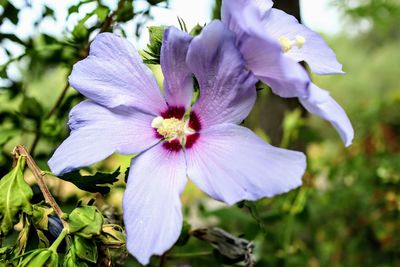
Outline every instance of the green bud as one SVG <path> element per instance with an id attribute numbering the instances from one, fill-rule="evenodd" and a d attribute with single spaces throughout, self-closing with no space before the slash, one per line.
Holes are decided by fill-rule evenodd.
<path id="1" fill-rule="evenodd" d="M 194 27 L 193 27 L 189 34 L 194 37 L 200 34 L 203 28 L 204 27 L 198 24 Z"/>
<path id="2" fill-rule="evenodd" d="M 70 233 L 74 233 L 81 236 L 86 238 L 90 238 L 96 235 L 100 235 L 102 229 L 103 221 L 103 217 L 102 215 L 95 206 L 83 206 L 77 208 L 72 211 L 68 218 L 70 229 L 69 227 Z"/>
<path id="3" fill-rule="evenodd" d="M 99 238 L 102 243 L 102 244 L 106 245 L 110 247 L 119 248 L 125 245 L 126 239 L 124 231 L 122 227 L 118 225 L 114 224 L 104 224 L 103 227 L 102 232 Z"/>

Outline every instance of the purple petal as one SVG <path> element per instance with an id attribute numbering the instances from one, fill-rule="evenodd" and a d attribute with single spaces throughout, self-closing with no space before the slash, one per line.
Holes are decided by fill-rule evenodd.
<path id="1" fill-rule="evenodd" d="M 301 178 L 305 170 L 306 164 L 305 157 L 303 153 L 273 147 L 262 140 L 251 131 L 246 128 L 232 124 L 221 124 L 208 129 L 200 134 L 199 138 L 193 147 L 185 151 L 188 176 L 198 186 L 213 198 L 224 202 L 230 205 L 241 200 L 256 200 L 265 197 L 269 197 L 286 192 L 301 185 Z"/>
<path id="2" fill-rule="evenodd" d="M 69 125 L 71 129 L 70 135 L 57 149 L 48 163 L 50 168 L 54 174 L 59 175 L 101 161 L 115 152 L 126 154 L 132 154 L 141 152 L 159 141 L 155 136 L 151 123 L 154 117 L 137 111 L 128 111 L 121 108 L 112 111 L 91 101 L 84 101 L 73 108 L 70 114 Z"/>
<path id="3" fill-rule="evenodd" d="M 257 11 L 258 12 L 260 17 L 264 16 L 269 9 L 273 6 L 273 2 L 269 0 L 224 0 L 222 1 L 221 12 L 221 20 L 228 26 L 231 20 L 231 11 L 234 10 L 241 10 L 249 6 L 253 6 Z"/>
<path id="4" fill-rule="evenodd" d="M 174 27 L 170 27 L 164 30 L 161 53 L 161 65 L 164 76 L 164 85 L 165 97 L 169 106 L 183 107 L 188 108 L 191 103 L 193 91 L 193 85 L 192 74 L 187 65 L 186 64 L 186 56 L 192 37 L 186 33 L 177 29 Z"/>
<path id="5" fill-rule="evenodd" d="M 247 1 L 246 5 L 240 6 L 241 1 L 231 1 L 223 2 L 223 20 L 236 35 L 236 41 L 245 60 L 247 68 L 252 71 L 255 76 L 270 86 L 273 92 L 282 97 L 303 97 L 308 96 L 307 88 L 310 80 L 306 71 L 296 62 L 287 58 L 283 55 L 280 43 L 272 36 L 263 30 L 263 21 L 262 10 L 258 4 L 253 1 Z"/>
<path id="6" fill-rule="evenodd" d="M 305 37 L 305 44 L 300 49 L 295 45 L 285 54 L 298 62 L 302 61 L 306 61 L 310 67 L 312 71 L 318 74 L 343 74 L 342 65 L 338 62 L 335 54 L 331 48 L 330 48 L 319 34 L 300 24 L 296 18 L 278 9 L 272 8 L 267 14 L 264 19 L 265 28 L 268 34 L 272 35 L 276 39 L 283 37 L 293 40 L 298 36 Z"/>
<path id="7" fill-rule="evenodd" d="M 255 86 L 256 80 L 252 74 L 244 68 L 244 63 L 240 54 L 235 45 L 235 36 L 219 21 L 214 21 L 205 27 L 200 35 L 194 38 L 189 48 L 187 59 L 187 64 L 194 74 L 199 83 L 200 89 L 200 94 L 199 98 L 193 107 L 193 111 L 198 115 L 200 121 L 203 126 L 208 126 L 224 122 L 239 123 L 247 116 L 255 102 L 256 96 L 256 91 Z"/>
<path id="8" fill-rule="evenodd" d="M 133 45 L 126 40 L 111 33 L 102 33 L 97 36 L 91 44 L 89 56 L 85 59 L 75 64 L 69 79 L 70 84 L 77 90 L 84 95 L 95 102 L 110 108 L 121 106 L 127 106 L 136 108 L 148 113 L 156 115 L 167 108 L 165 101 L 160 91 L 156 81 L 151 71 L 143 62 Z"/>
<path id="9" fill-rule="evenodd" d="M 310 112 L 330 122 L 337 131 L 346 146 L 351 146 L 354 135 L 354 131 L 351 123 L 345 112 L 341 106 L 330 96 L 329 92 L 321 89 L 312 83 L 309 88 L 310 92 L 310 96 L 307 98 L 301 98 L 299 99 L 303 106 Z"/>
<path id="10" fill-rule="evenodd" d="M 282 97 L 304 97 L 308 96 L 308 92 L 307 87 L 310 81 L 308 74 L 302 66 L 296 62 L 282 55 L 280 46 L 276 52 L 275 44 L 266 38 L 266 36 L 262 37 L 252 35 L 245 39 L 241 46 L 241 50 L 249 68 L 257 78 L 269 85 L 274 93 Z"/>
<path id="11" fill-rule="evenodd" d="M 149 262 L 151 255 L 161 255 L 170 248 L 172 247 L 179 237 L 182 225 L 182 218 L 180 198 L 179 196 L 184 189 L 187 180 L 186 175 L 185 160 L 182 151 L 176 152 L 169 152 L 160 144 L 133 159 L 130 170 L 126 189 L 123 200 L 123 213 L 127 236 L 127 247 L 129 252 L 137 258 L 139 262 L 145 265 Z"/>

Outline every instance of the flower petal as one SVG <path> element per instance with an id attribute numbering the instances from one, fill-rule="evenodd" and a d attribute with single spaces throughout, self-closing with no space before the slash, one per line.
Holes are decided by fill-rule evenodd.
<path id="1" fill-rule="evenodd" d="M 301 49 L 294 45 L 286 54 L 289 57 L 299 62 L 302 61 L 306 61 L 310 67 L 312 71 L 318 74 L 343 74 L 342 65 L 338 62 L 334 51 L 330 48 L 319 34 L 300 24 L 296 18 L 278 9 L 272 8 L 267 13 L 264 19 L 265 30 L 276 39 L 283 37 L 293 40 L 298 36 L 305 37 L 305 42 Z"/>
<path id="2" fill-rule="evenodd" d="M 263 17 L 262 13 L 263 9 L 254 1 L 247 1 L 245 5 L 240 6 L 241 1 L 229 1 L 227 2 L 223 1 L 223 21 L 236 35 L 236 42 L 245 60 L 247 68 L 252 71 L 255 76 L 270 86 L 273 92 L 282 97 L 305 97 L 309 95 L 307 90 L 310 79 L 304 68 L 296 62 L 284 56 L 279 41 L 263 30 Z"/>
<path id="3" fill-rule="evenodd" d="M 311 84 L 309 89 L 310 91 L 310 96 L 307 98 L 301 98 L 299 99 L 302 105 L 310 112 L 330 122 L 337 131 L 346 146 L 351 146 L 354 135 L 354 131 L 351 123 L 345 112 L 341 106 L 330 96 L 329 92 L 321 89 L 314 84 Z"/>
<path id="4" fill-rule="evenodd" d="M 231 10 L 240 10 L 250 5 L 254 7 L 258 10 L 260 17 L 264 16 L 265 13 L 273 6 L 273 2 L 270 0 L 224 0 L 222 1 L 221 10 L 221 19 L 225 24 L 229 25 L 231 18 Z"/>
<path id="5" fill-rule="evenodd" d="M 138 259 L 144 265 L 148 263 L 152 254 L 161 255 L 171 247 L 177 240 L 180 234 L 182 223 L 181 205 L 179 196 L 182 192 L 187 181 L 186 174 L 185 160 L 182 151 L 176 152 L 168 151 L 160 144 L 133 159 L 130 170 L 126 189 L 123 200 L 124 221 L 127 233 L 127 245 L 128 251 Z"/>
<path id="6" fill-rule="evenodd" d="M 72 109 L 70 113 L 69 125 L 71 129 L 70 135 L 57 149 L 48 163 L 50 168 L 54 174 L 59 175 L 95 163 L 104 159 L 115 152 L 126 154 L 138 153 L 150 147 L 159 141 L 155 136 L 151 123 L 154 116 L 142 113 L 134 110 L 130 111 L 121 108 L 110 110 L 91 101 L 83 101 Z"/>
<path id="7" fill-rule="evenodd" d="M 193 111 L 198 115 L 200 122 L 204 126 L 209 126 L 224 122 L 239 123 L 248 115 L 256 99 L 255 78 L 251 73 L 244 68 L 244 63 L 240 54 L 235 45 L 235 36 L 219 21 L 214 21 L 204 28 L 200 35 L 193 39 L 188 51 L 187 60 L 187 64 L 194 74 L 200 86 L 200 94 L 199 98 L 193 107 Z"/>
<path id="8" fill-rule="evenodd" d="M 273 147 L 256 136 L 253 132 L 246 128 L 232 124 L 221 124 L 201 132 L 199 138 L 193 147 L 185 150 L 188 176 L 198 186 L 213 198 L 224 202 L 230 205 L 242 200 L 255 200 L 264 197 L 269 197 L 286 192 L 301 185 L 301 178 L 305 170 L 306 164 L 305 157 L 303 153 Z"/>
<path id="9" fill-rule="evenodd" d="M 85 59 L 75 64 L 69 79 L 70 85 L 87 97 L 95 102 L 110 108 L 121 106 L 127 106 L 136 108 L 148 113 L 156 115 L 167 108 L 165 101 L 154 77 L 151 71 L 143 62 L 133 45 L 126 40 L 111 33 L 102 33 L 97 36 L 91 44 L 89 56 Z"/>
<path id="10" fill-rule="evenodd" d="M 164 30 L 161 52 L 161 65 L 164 76 L 164 91 L 166 100 L 169 106 L 183 107 L 188 108 L 191 103 L 193 92 L 193 81 L 191 72 L 186 64 L 186 56 L 192 37 L 186 33 L 174 27 L 170 27 Z"/>
<path id="11" fill-rule="evenodd" d="M 278 52 L 273 50 L 274 45 L 266 36 L 260 37 L 262 36 L 252 35 L 245 39 L 242 44 L 241 51 L 247 63 L 248 67 L 254 74 L 257 78 L 269 85 L 274 93 L 282 97 L 305 97 L 309 94 L 307 87 L 310 82 L 310 78 L 304 68 L 296 62 L 282 55 L 280 46 Z"/>

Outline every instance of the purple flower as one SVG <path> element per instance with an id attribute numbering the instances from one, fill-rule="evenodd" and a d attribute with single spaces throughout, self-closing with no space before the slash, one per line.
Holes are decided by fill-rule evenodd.
<path id="1" fill-rule="evenodd" d="M 164 97 L 160 92 L 155 79 L 132 45 L 125 40 L 109 33 L 100 34 L 91 44 L 89 56 L 75 65 L 70 78 L 71 85 L 90 99 L 79 104 L 71 111 L 69 123 L 71 134 L 60 146 L 49 161 L 49 166 L 56 175 L 100 161 L 115 152 L 123 154 L 138 154 L 132 161 L 123 202 L 124 220 L 126 225 L 128 250 L 143 264 L 148 263 L 151 254 L 161 255 L 175 243 L 181 231 L 182 221 L 180 195 L 184 189 L 188 177 L 205 192 L 213 198 L 231 205 L 241 200 L 254 200 L 286 192 L 301 185 L 301 177 L 305 170 L 305 157 L 302 153 L 273 147 L 263 141 L 248 129 L 238 125 L 249 113 L 256 99 L 255 77 L 245 69 L 242 57 L 235 45 L 235 36 L 218 20 L 205 27 L 200 35 L 193 39 L 189 35 L 171 27 L 164 31 L 161 55 L 161 65 L 164 76 Z M 191 106 L 193 92 L 192 73 L 196 77 L 200 87 L 200 95 L 195 104 Z"/>
<path id="2" fill-rule="evenodd" d="M 346 146 L 350 145 L 354 136 L 352 125 L 345 112 L 335 100 L 331 97 L 327 91 L 321 89 L 311 82 L 307 74 L 298 62 L 304 61 L 308 63 L 312 71 L 318 74 L 343 74 L 342 65 L 338 62 L 334 53 L 325 42 L 320 35 L 312 31 L 297 21 L 294 17 L 272 7 L 272 1 L 266 0 L 223 0 L 221 12 L 222 20 L 236 35 L 236 42 L 246 62 L 247 68 L 251 70 L 256 77 L 269 85 L 274 93 L 282 97 L 298 97 L 303 106 L 310 112 L 327 120 L 335 127 Z"/>

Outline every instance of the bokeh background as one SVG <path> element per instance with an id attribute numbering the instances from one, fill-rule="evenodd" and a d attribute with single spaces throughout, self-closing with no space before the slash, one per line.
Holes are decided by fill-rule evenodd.
<path id="1" fill-rule="evenodd" d="M 210 199 L 190 183 L 182 197 L 185 221 L 192 229 L 217 226 L 233 234 L 254 241 L 256 266 L 400 266 L 400 7 L 398 0 L 320 0 L 284 1 L 276 1 L 276 6 L 300 18 L 307 26 L 320 32 L 335 51 L 347 74 L 339 76 L 313 76 L 314 81 L 332 94 L 348 113 L 355 130 L 355 138 L 352 147 L 345 148 L 333 128 L 326 122 L 303 111 L 296 100 L 280 99 L 271 94 L 268 88 L 260 91 L 256 106 L 245 123 L 261 137 L 275 145 L 306 151 L 308 158 L 308 166 L 302 187 L 289 193 L 270 199 L 228 207 Z M 126 37 L 141 49 L 145 49 L 149 37 L 147 25 L 179 25 L 177 17 L 181 17 L 189 29 L 198 23 L 203 24 L 219 16 L 219 1 L 171 0 L 98 1 L 0 0 L 0 177 L 8 172 L 12 166 L 11 150 L 18 144 L 25 144 L 43 170 L 48 170 L 46 163 L 54 150 L 68 134 L 66 123 L 69 109 L 84 98 L 66 84 L 72 65 L 86 55 L 89 43 L 100 30 L 115 32 Z M 123 173 L 107 195 L 86 193 L 70 183 L 52 177 L 46 179 L 64 212 L 71 210 L 79 199 L 95 198 L 98 207 L 118 221 L 121 213 L 121 201 L 125 183 Z M 219 266 L 223 264 L 213 253 L 213 248 L 206 242 L 190 237 L 187 244 L 173 248 L 163 266 Z M 86 174 L 102 171 L 113 171 L 120 166 L 123 172 L 129 166 L 130 156 L 114 155 L 104 161 L 81 171 Z M 116 254 L 115 266 L 137 266 L 136 262 L 122 251 Z M 161 85 L 162 77 L 158 66 L 150 66 L 158 76 Z M 159 260 L 153 258 L 152 264 L 157 267 Z M 37 202 L 42 198 L 37 190 Z"/>

